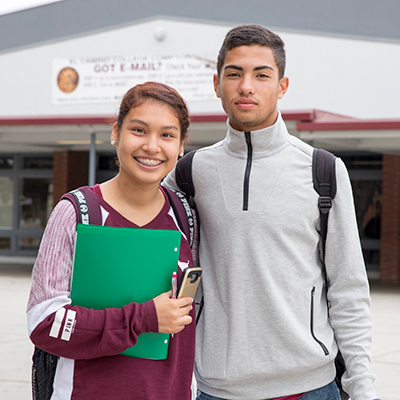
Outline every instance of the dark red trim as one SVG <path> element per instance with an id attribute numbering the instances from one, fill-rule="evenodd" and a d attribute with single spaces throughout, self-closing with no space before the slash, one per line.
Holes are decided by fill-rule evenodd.
<path id="1" fill-rule="evenodd" d="M 315 116 L 314 110 L 304 110 L 300 111 L 282 111 L 282 116 L 284 120 L 305 121 L 312 121 Z M 191 115 L 191 122 L 224 122 L 227 120 L 227 116 L 224 114 L 201 114 L 197 115 Z"/>
<path id="2" fill-rule="evenodd" d="M 0 126 L 16 126 L 39 125 L 83 125 L 106 124 L 112 123 L 116 120 L 116 116 L 108 115 L 96 116 L 92 116 L 53 116 L 31 117 L 0 117 Z M 191 116 L 191 122 L 196 123 L 226 122 L 227 118 L 226 114 L 195 114 Z M 309 121 L 313 119 L 314 111 L 283 111 L 282 115 L 285 120 L 298 120 Z"/>
<path id="3" fill-rule="evenodd" d="M 34 117 L 12 117 L 0 118 L 0 126 L 16 126 L 39 125 L 83 125 L 104 124 L 108 125 L 112 123 L 116 120 L 116 116 L 68 116 Z"/>
<path id="4" fill-rule="evenodd" d="M 367 130 L 396 130 L 400 129 L 400 119 L 380 120 L 371 120 L 349 119 L 340 121 L 315 121 L 316 115 L 316 110 L 299 110 L 297 111 L 282 111 L 282 117 L 287 121 L 299 121 L 296 125 L 298 131 L 324 131 Z M 0 117 L 0 126 L 17 126 L 40 125 L 110 125 L 116 120 L 116 116 L 110 115 L 95 116 L 87 115 L 85 116 L 54 116 L 32 117 Z M 191 116 L 191 122 L 196 123 L 226 122 L 228 116 L 222 114 L 195 114 Z"/>
<path id="5" fill-rule="evenodd" d="M 111 124 L 116 121 L 116 116 L 109 115 L 111 116 L 69 116 L 31 117 L 12 117 L 0 118 L 0 126 L 16 126 L 39 125 L 78 125 Z M 191 116 L 191 122 L 209 122 L 225 122 L 228 117 L 224 114 L 209 115 L 195 115 Z"/>
<path id="6" fill-rule="evenodd" d="M 226 122 L 228 117 L 224 114 L 199 114 L 197 115 L 192 115 L 191 114 L 190 119 L 192 123 L 203 123 L 222 122 Z"/>
<path id="7" fill-rule="evenodd" d="M 313 110 L 300 110 L 298 111 L 281 111 L 282 116 L 284 120 L 289 121 L 313 121 L 315 117 L 315 111 Z"/>
<path id="8" fill-rule="evenodd" d="M 369 130 L 396 130 L 400 129 L 400 120 L 354 120 L 350 121 L 324 122 L 299 122 L 296 126 L 298 131 L 340 131 Z"/>
<path id="9" fill-rule="evenodd" d="M 116 116 L 110 116 L 68 116 L 32 117 L 0 117 L 0 126 L 16 126 L 39 125 L 81 125 L 110 124 L 116 121 Z M 191 122 L 197 123 L 206 122 L 204 123 L 217 122 L 225 122 L 228 117 L 224 114 L 207 114 L 202 115 L 191 115 Z"/>

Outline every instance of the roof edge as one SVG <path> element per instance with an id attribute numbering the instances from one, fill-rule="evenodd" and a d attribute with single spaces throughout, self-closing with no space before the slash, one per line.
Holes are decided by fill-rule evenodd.
<path id="1" fill-rule="evenodd" d="M 299 122 L 297 125 L 297 131 L 343 131 L 366 130 L 400 130 L 400 119 L 389 119 L 363 120 L 359 119 L 357 120 L 340 121 L 328 122 Z"/>
<path id="2" fill-rule="evenodd" d="M 64 116 L 60 115 L 48 116 L 20 116 L 0 117 L 0 126 L 16 126 L 39 125 L 80 125 L 107 124 L 111 124 L 115 122 L 118 117 L 115 115 L 110 114 L 108 115 L 74 115 Z M 224 113 L 214 113 L 210 114 L 191 114 L 190 116 L 191 122 L 196 123 L 226 122 L 228 116 Z M 302 110 L 298 111 L 281 111 L 282 115 L 285 120 L 300 121 L 312 121 L 314 116 L 314 110 Z"/>
<path id="3" fill-rule="evenodd" d="M 396 130 L 400 129 L 400 119 L 358 119 L 325 112 L 318 110 L 313 109 L 309 110 L 282 110 L 281 113 L 284 120 L 289 121 L 298 121 L 296 125 L 298 131 L 325 131 L 366 130 Z M 51 116 L 40 116 L 0 117 L 0 126 L 59 125 L 112 125 L 117 119 L 116 115 L 108 114 L 110 115 L 89 115 Z M 192 123 L 213 123 L 226 122 L 228 116 L 224 113 L 215 113 L 211 114 L 193 114 L 189 117 Z M 325 118 L 320 118 L 322 112 Z"/>

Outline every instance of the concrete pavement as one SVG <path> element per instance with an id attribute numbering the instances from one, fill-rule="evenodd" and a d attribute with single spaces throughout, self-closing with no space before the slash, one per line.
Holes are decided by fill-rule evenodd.
<path id="1" fill-rule="evenodd" d="M 31 374 L 30 370 L 33 347 L 28 337 L 25 311 L 30 287 L 30 276 L 31 266 L 21 265 L 9 265 L 11 266 L 0 265 L 0 359 L 0 398 L 6 400 L 27 400 L 31 399 L 31 390 L 30 386 Z"/>
<path id="2" fill-rule="evenodd" d="M 375 386 L 377 396 L 384 400 L 400 400 L 400 285 L 396 284 L 380 284 L 371 280 L 371 308 L 373 320 L 372 372 L 377 376 Z"/>
<path id="3" fill-rule="evenodd" d="M 27 331 L 25 310 L 30 288 L 31 265 L 0 265 L 0 378 L 0 399 L 9 400 L 26 400 L 31 399 L 30 377 L 31 359 L 33 347 L 28 338 Z M 372 313 L 374 324 L 374 341 L 372 351 L 372 372 L 377 375 L 375 387 L 378 396 L 383 400 L 400 400 L 400 285 L 382 284 L 371 280 Z"/>

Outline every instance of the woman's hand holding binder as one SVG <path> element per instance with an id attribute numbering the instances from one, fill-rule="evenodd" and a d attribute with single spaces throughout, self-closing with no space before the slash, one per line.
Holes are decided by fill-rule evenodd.
<path id="1" fill-rule="evenodd" d="M 182 331 L 186 325 L 188 325 L 192 322 L 192 318 L 188 315 L 192 308 L 193 299 L 189 297 L 185 297 L 178 299 L 171 299 L 172 291 L 163 293 L 153 299 L 156 309 L 158 321 L 159 333 L 173 334 Z"/>

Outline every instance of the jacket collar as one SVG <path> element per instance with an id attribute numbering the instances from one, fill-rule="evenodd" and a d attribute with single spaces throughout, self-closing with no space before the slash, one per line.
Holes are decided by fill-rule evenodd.
<path id="1" fill-rule="evenodd" d="M 253 158 L 261 157 L 280 148 L 287 142 L 288 136 L 288 131 L 279 111 L 278 116 L 274 125 L 260 130 L 251 131 L 251 140 L 253 148 Z M 227 124 L 228 126 L 228 130 L 227 135 L 224 141 L 224 147 L 227 152 L 237 157 L 246 157 L 248 152 L 244 131 L 239 131 L 232 128 L 228 120 Z"/>

